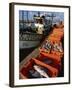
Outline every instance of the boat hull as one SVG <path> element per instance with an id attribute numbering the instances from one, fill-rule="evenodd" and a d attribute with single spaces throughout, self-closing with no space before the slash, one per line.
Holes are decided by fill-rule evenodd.
<path id="1" fill-rule="evenodd" d="M 20 34 L 19 43 L 19 47 L 20 49 L 27 48 L 37 47 L 40 43 L 40 42 L 43 38 L 43 35 L 41 34 L 29 33 L 22 33 Z"/>
<path id="2" fill-rule="evenodd" d="M 20 41 L 19 44 L 19 48 L 21 49 L 26 48 L 30 48 L 37 47 L 40 43 L 40 41 Z"/>

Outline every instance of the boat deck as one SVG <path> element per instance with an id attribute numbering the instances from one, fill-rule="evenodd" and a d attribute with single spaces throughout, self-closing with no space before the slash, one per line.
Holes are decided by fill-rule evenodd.
<path id="1" fill-rule="evenodd" d="M 48 73 L 49 77 L 63 77 L 64 75 L 64 42 L 63 44 L 64 40 L 63 42 L 64 34 L 64 28 L 62 27 L 56 27 L 58 28 L 54 28 L 50 35 L 48 35 L 41 45 L 39 47 L 35 48 L 31 48 L 30 50 L 28 49 L 20 51 L 22 54 L 23 52 L 22 57 L 24 58 L 21 58 L 20 69 L 20 79 L 30 78 L 28 76 L 30 68 L 31 69 L 33 69 L 33 65 L 35 64 L 46 68 L 48 69 L 47 75 Z M 51 45 L 51 49 L 50 46 L 48 49 L 47 46 L 47 42 L 49 41 Z M 56 45 L 60 46 L 57 50 L 56 46 L 57 47 Z M 45 61 L 45 60 L 49 62 L 47 64 Z"/>

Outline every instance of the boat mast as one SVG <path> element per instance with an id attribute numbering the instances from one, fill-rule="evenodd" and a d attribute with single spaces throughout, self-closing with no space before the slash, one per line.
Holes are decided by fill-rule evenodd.
<path id="1" fill-rule="evenodd" d="M 40 12 L 38 10 L 38 17 L 40 17 Z"/>
<path id="2" fill-rule="evenodd" d="M 22 18 L 23 30 L 24 28 L 24 11 L 22 11 Z"/>
<path id="3" fill-rule="evenodd" d="M 52 23 L 55 16 L 52 12 L 51 19 L 52 17 Z"/>
<path id="4" fill-rule="evenodd" d="M 54 19 L 54 17 L 56 17 L 53 12 L 51 15 L 46 15 L 46 16 L 51 18 L 51 27 Z"/>
<path id="5" fill-rule="evenodd" d="M 29 21 L 28 16 L 28 10 L 27 13 L 27 23 Z"/>

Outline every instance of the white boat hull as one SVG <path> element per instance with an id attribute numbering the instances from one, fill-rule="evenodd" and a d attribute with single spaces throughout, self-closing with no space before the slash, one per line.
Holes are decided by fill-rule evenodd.
<path id="1" fill-rule="evenodd" d="M 19 47 L 20 49 L 27 48 L 32 48 L 38 46 L 40 43 L 40 41 L 20 41 L 19 43 Z"/>

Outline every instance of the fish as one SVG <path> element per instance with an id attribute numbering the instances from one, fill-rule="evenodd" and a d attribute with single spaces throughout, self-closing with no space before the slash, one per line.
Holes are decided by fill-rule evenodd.
<path id="1" fill-rule="evenodd" d="M 39 66 L 37 65 L 35 65 L 33 66 L 35 70 L 39 73 L 41 74 L 39 75 L 45 76 L 43 77 L 49 78 L 48 74 Z"/>
<path id="2" fill-rule="evenodd" d="M 56 42 L 54 45 L 54 50 L 57 51 L 61 52 L 62 53 L 63 52 L 62 47 L 62 46 L 57 44 Z"/>

